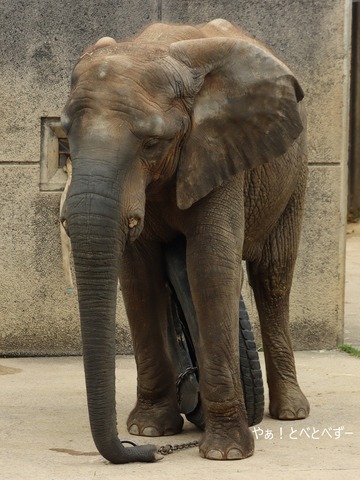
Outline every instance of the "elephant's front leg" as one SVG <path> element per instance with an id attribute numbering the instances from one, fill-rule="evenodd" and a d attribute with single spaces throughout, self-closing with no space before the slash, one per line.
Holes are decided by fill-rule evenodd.
<path id="1" fill-rule="evenodd" d="M 206 458 L 220 460 L 241 459 L 252 455 L 254 450 L 254 439 L 248 427 L 247 416 L 240 379 L 238 332 L 239 304 L 241 281 L 241 233 L 230 229 L 201 227 L 187 238 L 187 266 L 192 295 L 198 319 L 200 336 L 198 357 L 199 363 L 200 392 L 205 418 L 205 432 L 200 442 L 200 455 Z"/>
<path id="2" fill-rule="evenodd" d="M 120 280 L 124 301 L 131 330 L 138 375 L 137 402 L 128 418 L 127 425 L 130 433 L 136 435 L 152 436 L 171 435 L 178 433 L 182 430 L 183 420 L 179 412 L 175 388 L 175 374 L 166 348 L 167 296 L 163 266 L 163 260 L 159 244 L 145 241 L 140 239 L 128 247 L 125 253 L 120 270 Z"/>

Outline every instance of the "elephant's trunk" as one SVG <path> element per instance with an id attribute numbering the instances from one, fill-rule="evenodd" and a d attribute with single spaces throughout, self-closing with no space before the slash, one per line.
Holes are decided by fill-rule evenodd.
<path id="1" fill-rule="evenodd" d="M 118 269 L 119 258 L 135 222 L 128 224 L 122 220 L 120 194 L 121 189 L 114 180 L 114 172 L 104 173 L 104 164 L 100 173 L 93 166 L 89 169 L 82 160 L 79 168 L 74 168 L 72 182 L 67 199 L 67 220 L 73 252 L 78 292 L 88 405 L 91 430 L 96 446 L 101 454 L 112 463 L 126 463 L 136 461 L 155 461 L 157 457 L 155 445 L 125 448 L 118 437 L 116 423 L 115 384 L 115 327 Z"/>

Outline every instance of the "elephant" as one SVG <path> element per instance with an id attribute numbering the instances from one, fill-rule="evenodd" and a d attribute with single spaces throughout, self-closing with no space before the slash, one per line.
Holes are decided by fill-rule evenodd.
<path id="1" fill-rule="evenodd" d="M 71 243 L 63 224 L 60 221 L 60 231 L 61 245 L 63 265 L 64 275 L 67 286 L 68 292 L 72 292 L 73 288 L 73 282 L 71 270 L 71 263 L 70 259 L 71 251 Z M 61 196 L 59 212 L 61 218 L 61 213 L 65 204 L 69 187 L 71 182 L 72 174 L 72 166 L 70 157 L 68 157 L 66 161 L 65 170 L 67 174 L 67 180 L 63 191 Z"/>
<path id="2" fill-rule="evenodd" d="M 299 241 L 307 180 L 306 119 L 302 88 L 290 69 L 267 48 L 227 20 L 217 19 L 200 25 L 151 24 L 129 40 L 117 41 L 106 36 L 83 52 L 72 73 L 70 93 L 61 115 L 62 126 L 68 137 L 72 162 L 72 178 L 61 217 L 71 240 L 78 295 L 89 418 L 94 442 L 101 455 L 114 464 L 136 461 L 155 461 L 160 457 L 154 445 L 124 447 L 117 433 L 115 390 L 115 328 L 116 302 L 119 280 L 130 328 L 138 376 L 136 405 L 128 416 L 127 427 L 130 434 L 153 437 L 180 433 L 183 423 L 176 397 L 174 368 L 168 352 L 166 335 L 168 291 L 163 248 L 180 236 L 186 240 L 186 267 L 199 326 L 198 356 L 201 399 L 205 421 L 205 429 L 199 442 L 200 457 L 216 460 L 244 459 L 254 453 L 254 437 L 248 426 L 239 372 L 238 319 L 244 260 L 259 315 L 268 382 L 270 416 L 282 420 L 304 419 L 309 413 L 309 404 L 298 383 L 289 327 L 289 298 Z"/>

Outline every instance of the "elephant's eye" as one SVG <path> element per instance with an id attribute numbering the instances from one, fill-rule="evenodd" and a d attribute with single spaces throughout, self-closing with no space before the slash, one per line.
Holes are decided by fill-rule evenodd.
<path id="1" fill-rule="evenodd" d="M 154 137 L 145 141 L 143 145 L 144 150 L 151 150 L 158 146 L 161 142 L 162 141 L 158 138 Z"/>

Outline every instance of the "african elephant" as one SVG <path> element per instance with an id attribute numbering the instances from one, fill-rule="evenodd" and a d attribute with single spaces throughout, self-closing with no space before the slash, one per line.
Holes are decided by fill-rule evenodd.
<path id="1" fill-rule="evenodd" d="M 62 217 L 71 238 L 78 292 L 89 415 L 93 438 L 100 453 L 111 462 L 152 461 L 157 458 L 155 446 L 124 448 L 117 434 L 115 400 L 115 317 L 118 277 L 131 330 L 138 375 L 137 402 L 127 421 L 130 434 L 149 436 L 173 435 L 181 431 L 183 424 L 176 398 L 174 371 L 166 346 L 166 315 L 168 294 L 163 256 L 163 246 L 180 235 L 186 238 L 186 260 L 191 292 L 199 324 L 199 352 L 200 390 L 205 419 L 205 431 L 199 443 L 200 456 L 211 459 L 241 459 L 254 454 L 254 439 L 248 427 L 239 372 L 238 329 L 239 300 L 242 281 L 241 261 L 245 259 L 260 319 L 270 398 L 270 414 L 277 419 L 303 419 L 309 414 L 309 404 L 298 384 L 288 325 L 289 295 L 298 245 L 307 175 L 303 91 L 290 70 L 265 47 L 225 20 L 215 20 L 199 26 L 153 24 L 131 39 L 120 43 L 105 37 L 84 52 L 73 71 L 70 95 L 62 114 L 62 125 L 68 136 L 73 167 L 72 179 Z"/>

